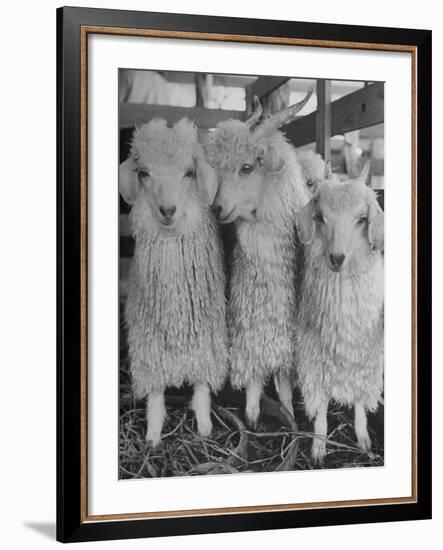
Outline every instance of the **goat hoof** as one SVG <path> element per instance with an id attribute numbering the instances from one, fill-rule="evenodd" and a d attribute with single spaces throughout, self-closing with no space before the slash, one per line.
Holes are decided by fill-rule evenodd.
<path id="1" fill-rule="evenodd" d="M 326 454 L 326 444 L 324 440 L 314 439 L 312 446 L 311 453 L 312 458 L 315 465 L 320 467 L 323 465 Z"/>
<path id="2" fill-rule="evenodd" d="M 259 407 L 251 407 L 246 409 L 246 417 L 247 423 L 250 428 L 254 430 L 256 430 L 258 423 L 260 411 Z"/>
<path id="3" fill-rule="evenodd" d="M 252 420 L 247 418 L 247 425 L 251 430 L 256 431 L 258 426 L 258 421 L 256 420 Z"/>
<path id="4" fill-rule="evenodd" d="M 146 436 L 146 444 L 147 450 L 155 449 L 155 448 L 159 446 L 161 442 L 161 438 L 160 435 L 153 435 L 148 433 Z"/>
<path id="5" fill-rule="evenodd" d="M 212 431 L 212 423 L 210 419 L 209 418 L 205 420 L 201 420 L 197 422 L 198 432 L 202 437 L 209 437 Z"/>
<path id="6" fill-rule="evenodd" d="M 369 436 L 370 435 L 368 435 L 358 438 L 358 444 L 362 451 L 365 452 L 369 452 L 371 449 L 371 440 Z"/>

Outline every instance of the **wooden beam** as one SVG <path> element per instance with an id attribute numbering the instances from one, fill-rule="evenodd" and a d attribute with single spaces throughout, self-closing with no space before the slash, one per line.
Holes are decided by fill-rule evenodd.
<path id="1" fill-rule="evenodd" d="M 214 85 L 220 86 L 244 88 L 252 84 L 257 78 L 253 76 L 231 75 L 224 75 L 214 74 Z"/>
<path id="2" fill-rule="evenodd" d="M 260 98 L 264 97 L 286 82 L 290 78 L 288 77 L 264 76 L 260 76 L 254 83 L 249 86 L 249 92 L 253 98 L 254 95 L 256 95 Z"/>
<path id="3" fill-rule="evenodd" d="M 384 122 L 384 83 L 375 83 L 358 90 L 331 103 L 331 136 L 338 135 Z M 284 128 L 288 139 L 297 147 L 311 143 L 316 141 L 316 114 L 315 112 L 299 118 Z"/>
<path id="4" fill-rule="evenodd" d="M 288 139 L 296 148 L 311 143 L 315 143 L 316 137 L 316 111 L 307 115 L 296 118 L 296 120 L 282 129 Z"/>
<path id="5" fill-rule="evenodd" d="M 367 86 L 351 94 L 345 96 L 335 101 L 332 105 L 332 135 L 341 134 L 347 132 L 372 126 L 384 122 L 384 83 L 380 82 Z"/>
<path id="6" fill-rule="evenodd" d="M 152 105 L 129 103 L 121 103 L 119 114 L 120 129 L 134 127 L 135 124 L 140 124 L 148 122 L 153 118 L 158 117 L 166 120 L 170 125 L 185 117 L 195 122 L 198 128 L 206 129 L 213 128 L 221 121 L 234 118 L 244 120 L 244 111 L 231 111 L 219 109 L 209 109 L 201 107 L 188 108 L 158 105 Z"/>
<path id="7" fill-rule="evenodd" d="M 220 86 L 244 88 L 254 82 L 257 77 L 253 76 L 214 74 L 214 85 Z M 194 76 L 196 73 L 191 72 L 169 71 L 162 71 L 161 73 L 168 82 L 174 83 L 195 84 Z"/>
<path id="8" fill-rule="evenodd" d="M 331 157 L 331 81 L 324 79 L 317 79 L 317 100 L 316 123 L 316 150 L 322 157 L 326 161 L 330 161 Z"/>
<path id="9" fill-rule="evenodd" d="M 337 81 L 331 80 L 332 90 L 332 97 L 337 96 L 342 96 L 346 94 L 352 93 L 363 87 L 364 82 L 354 81 Z M 316 79 L 301 79 L 293 77 L 291 78 L 289 83 L 289 87 L 291 91 L 301 92 L 305 92 L 316 83 Z"/>

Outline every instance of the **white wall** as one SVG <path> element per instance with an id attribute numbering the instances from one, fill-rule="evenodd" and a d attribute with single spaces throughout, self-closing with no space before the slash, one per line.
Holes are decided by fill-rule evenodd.
<path id="1" fill-rule="evenodd" d="M 44 2 L 21 1 L 4 3 L 2 7 L 1 53 L 3 69 L 0 88 L 2 172 L 1 176 L 2 206 L 0 218 L 2 242 L 0 298 L 2 349 L 0 357 L 2 422 L 0 460 L 1 543 L 4 548 L 32 548 L 37 550 L 54 545 L 55 491 L 55 112 L 55 8 L 63 3 L 48 0 Z M 443 24 L 437 2 L 403 0 L 400 11 L 398 3 L 375 0 L 364 5 L 353 0 L 304 2 L 236 0 L 210 3 L 205 0 L 165 0 L 155 3 L 138 0 L 95 1 L 91 4 L 77 0 L 75 4 L 86 6 L 165 11 L 354 24 L 430 28 L 434 30 L 434 60 L 442 56 Z M 150 549 L 171 548 L 236 548 L 249 545 L 264 549 L 268 546 L 326 548 L 387 548 L 392 543 L 404 550 L 417 548 L 440 538 L 443 517 L 442 472 L 436 459 L 434 474 L 434 521 L 354 526 L 176 538 L 149 541 Z M 436 251 L 442 247 L 437 236 L 442 234 L 443 216 L 439 215 L 434 227 L 434 280 L 442 278 L 442 260 Z M 434 410 L 434 452 L 437 459 L 443 448 L 439 425 L 442 420 L 442 410 Z M 440 388 L 443 378 L 440 366 L 443 359 L 441 348 L 435 346 L 434 388 Z M 99 543 L 101 547 L 126 548 L 146 548 L 146 541 Z M 442 89 L 441 63 L 434 66 L 434 90 Z M 443 149 L 442 134 L 434 122 L 435 151 Z M 443 305 L 441 288 L 435 287 L 434 310 Z M 441 102 L 435 101 L 434 121 L 443 121 Z M 434 204 L 443 199 L 441 185 L 434 187 Z M 437 337 L 441 331 L 436 318 L 434 332 Z"/>

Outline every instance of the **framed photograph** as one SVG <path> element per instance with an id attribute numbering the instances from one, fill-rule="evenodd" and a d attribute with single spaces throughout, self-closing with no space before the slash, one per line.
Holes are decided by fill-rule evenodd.
<path id="1" fill-rule="evenodd" d="M 431 518 L 431 31 L 77 8 L 60 8 L 57 13 L 58 127 L 58 406 L 57 539 L 66 542 L 421 519 Z"/>

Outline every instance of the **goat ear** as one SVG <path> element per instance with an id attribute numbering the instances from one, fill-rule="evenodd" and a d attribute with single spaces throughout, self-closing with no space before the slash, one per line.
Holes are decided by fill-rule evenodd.
<path id="1" fill-rule="evenodd" d="M 363 167 L 363 168 L 358 178 L 359 179 L 363 181 L 366 185 L 369 185 L 370 182 L 368 178 L 369 177 L 370 169 L 370 161 L 368 160 Z"/>
<path id="2" fill-rule="evenodd" d="M 195 166 L 196 164 L 197 180 L 197 190 L 201 198 L 205 204 L 210 205 L 213 203 L 217 191 L 218 185 L 217 174 L 213 167 L 206 161 L 203 151 L 200 147 L 194 158 Z"/>
<path id="3" fill-rule="evenodd" d="M 313 216 L 315 205 L 315 200 L 311 199 L 300 211 L 297 217 L 297 228 L 298 234 L 300 241 L 304 244 L 308 244 L 312 241 L 314 234 L 314 221 Z"/>
<path id="4" fill-rule="evenodd" d="M 275 174 L 282 171 L 285 165 L 285 161 L 280 155 L 273 147 L 267 147 L 263 152 L 260 157 L 267 173 L 271 174 Z"/>
<path id="5" fill-rule="evenodd" d="M 137 165 L 131 156 L 127 160 L 120 164 L 119 169 L 119 191 L 125 201 L 131 205 L 135 203 L 139 189 L 139 184 L 137 170 Z"/>
<path id="6" fill-rule="evenodd" d="M 384 213 L 375 199 L 371 200 L 369 205 L 368 224 L 368 239 L 371 246 L 373 250 L 384 250 Z"/>

